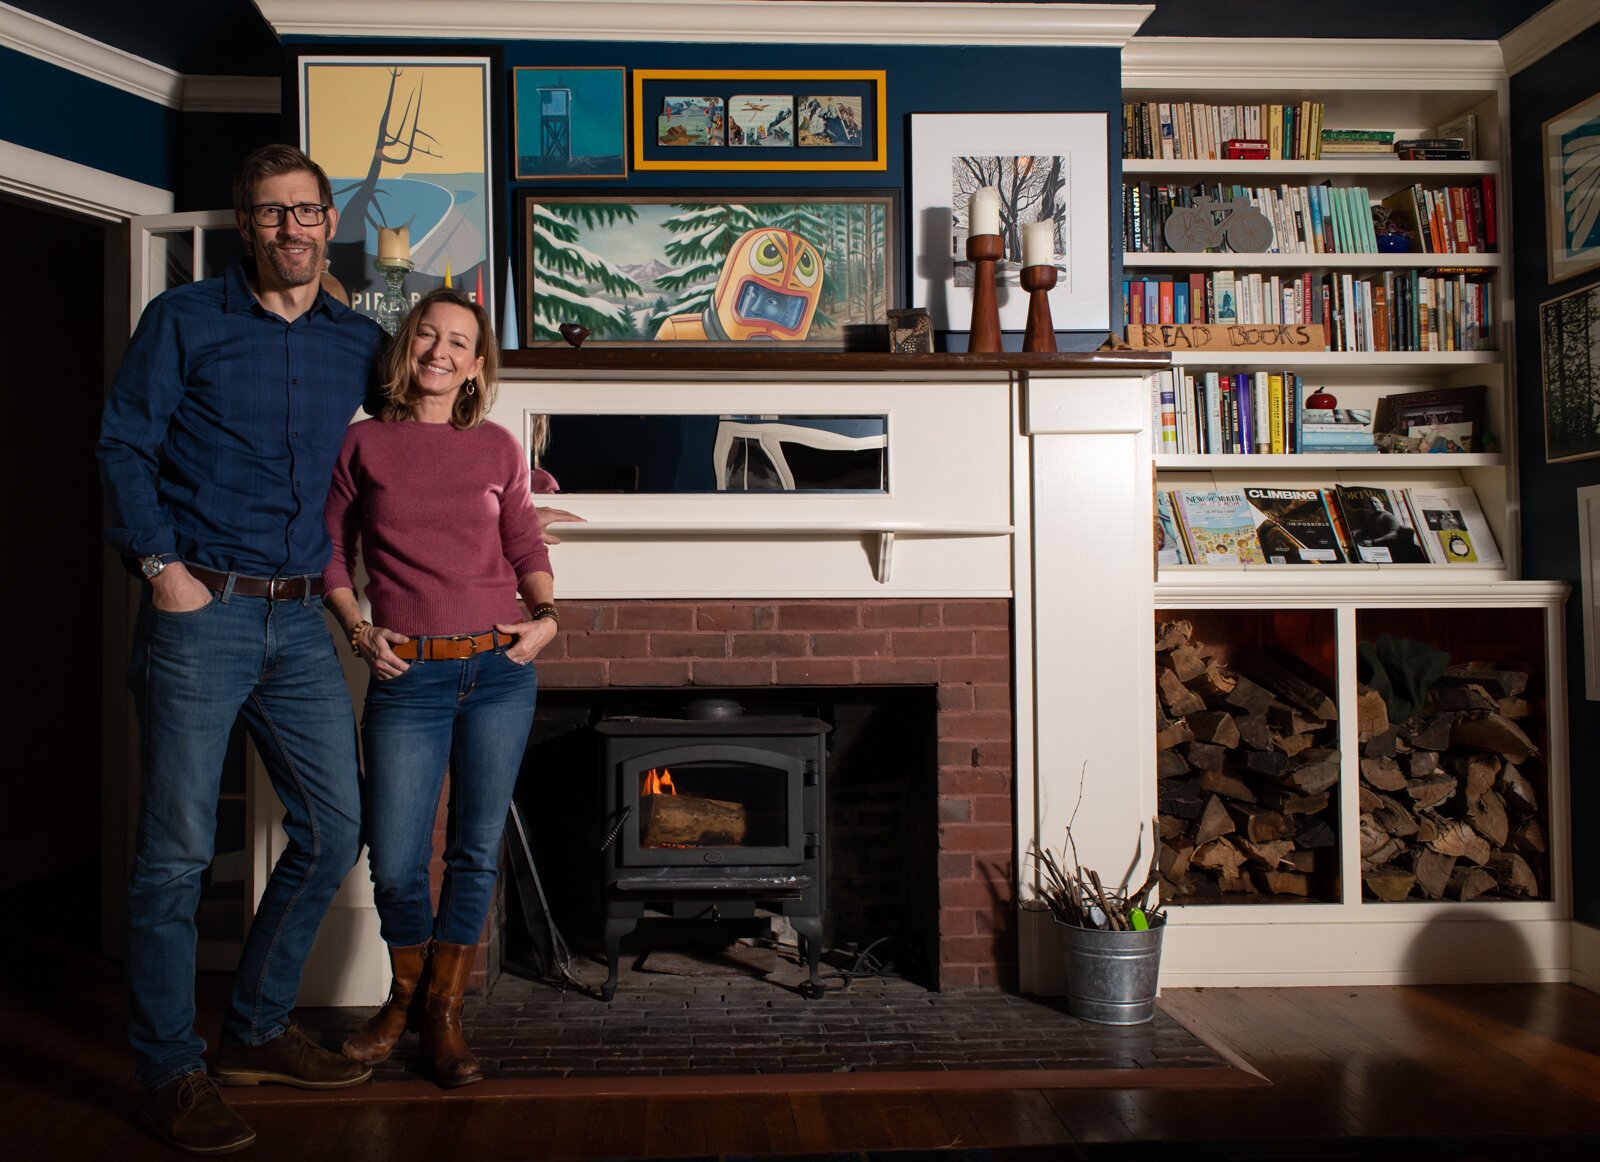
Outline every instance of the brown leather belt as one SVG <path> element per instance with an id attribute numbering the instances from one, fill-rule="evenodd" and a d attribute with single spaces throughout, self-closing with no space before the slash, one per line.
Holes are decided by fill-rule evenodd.
<path id="1" fill-rule="evenodd" d="M 403 660 L 462 660 L 473 656 L 478 653 L 491 651 L 499 645 L 509 646 L 515 642 L 514 635 L 500 634 L 493 630 L 475 635 L 458 635 L 415 638 L 408 642 L 390 645 L 395 656 Z"/>
<path id="2" fill-rule="evenodd" d="M 262 578 L 220 572 L 184 562 L 185 567 L 189 573 L 213 591 L 221 593 L 227 590 L 229 576 L 233 577 L 232 593 L 236 595 L 267 598 L 271 600 L 304 600 L 308 597 L 320 597 L 324 590 L 322 578 L 318 575 L 286 576 Z"/>

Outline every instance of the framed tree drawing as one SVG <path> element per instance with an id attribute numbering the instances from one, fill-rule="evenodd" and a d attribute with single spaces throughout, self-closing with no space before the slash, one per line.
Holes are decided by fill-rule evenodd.
<path id="1" fill-rule="evenodd" d="M 1107 116 L 1102 113 L 912 114 L 912 242 L 916 271 L 913 282 L 913 305 L 929 308 L 936 328 L 963 330 L 971 319 L 972 269 L 966 257 L 968 203 L 977 188 L 992 187 L 999 191 L 1000 226 L 1005 252 L 996 272 L 1001 327 L 1020 331 L 1026 323 L 1028 296 L 1020 287 L 1021 227 L 1039 221 L 1052 222 L 1058 284 L 1049 294 L 1052 320 L 1058 330 L 1106 330 L 1110 323 Z"/>
<path id="2" fill-rule="evenodd" d="M 838 348 L 859 328 L 884 326 L 889 309 L 898 305 L 897 196 L 891 191 L 808 191 L 733 195 L 692 191 L 551 194 L 520 190 L 525 346 L 557 340 L 562 323 L 582 324 L 596 343 L 693 342 L 730 345 L 753 341 L 775 341 Z"/>
<path id="3" fill-rule="evenodd" d="M 375 266 L 379 228 L 407 228 L 412 269 L 404 276 L 403 294 L 412 301 L 447 280 L 479 298 L 492 315 L 497 192 L 493 161 L 498 145 L 494 111 L 503 105 L 496 92 L 501 71 L 495 55 L 426 55 L 377 50 L 358 54 L 322 55 L 303 53 L 297 57 L 300 145 L 328 173 L 339 217 L 337 231 L 329 248 L 330 271 L 350 293 L 353 308 L 373 317 L 385 283 Z"/>
<path id="4" fill-rule="evenodd" d="M 1543 123 L 1549 282 L 1555 283 L 1600 266 L 1600 93 Z"/>
<path id="5" fill-rule="evenodd" d="M 1547 463 L 1600 457 L 1600 282 L 1539 305 L 1540 356 L 1544 396 L 1544 415 Z"/>

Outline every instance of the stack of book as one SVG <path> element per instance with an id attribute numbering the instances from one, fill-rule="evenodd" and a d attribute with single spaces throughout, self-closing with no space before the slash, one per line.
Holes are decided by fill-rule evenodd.
<path id="1" fill-rule="evenodd" d="M 1156 493 L 1157 560 L 1161 565 L 1267 566 L 1367 564 L 1472 565 L 1498 567 L 1504 564 L 1472 488 L 1466 486 L 1398 488 L 1303 484 L 1176 490 Z"/>
<path id="2" fill-rule="evenodd" d="M 1395 130 L 1357 129 L 1322 129 L 1320 143 L 1320 155 L 1326 157 L 1361 155 L 1378 156 L 1393 155 Z"/>
<path id="3" fill-rule="evenodd" d="M 1364 409 L 1304 409 L 1300 414 L 1298 429 L 1298 448 L 1303 453 L 1376 453 L 1373 411 Z"/>
<path id="4" fill-rule="evenodd" d="M 1397 157 L 1409 160 L 1467 160 L 1471 158 L 1472 152 L 1463 137 L 1434 137 L 1430 138 L 1407 138 L 1394 141 L 1393 150 Z"/>

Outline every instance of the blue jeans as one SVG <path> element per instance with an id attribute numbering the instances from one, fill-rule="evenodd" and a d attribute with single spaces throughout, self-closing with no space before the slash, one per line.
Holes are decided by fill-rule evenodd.
<path id="1" fill-rule="evenodd" d="M 499 649 L 461 660 L 415 661 L 398 678 L 369 684 L 362 726 L 364 755 L 363 816 L 381 934 L 390 946 L 412 946 L 433 939 L 454 944 L 476 944 L 482 931 L 497 880 L 499 852 L 510 802 L 533 721 L 537 688 L 536 667 L 509 661 Z M 447 767 L 451 775 L 443 884 L 436 916 L 431 902 L 429 878 L 434 820 Z"/>
<path id="2" fill-rule="evenodd" d="M 194 1030 L 196 922 L 203 873 L 212 860 L 222 765 L 231 728 L 242 715 L 284 808 L 287 845 L 269 880 L 244 945 L 222 1034 L 228 1041 L 261 1044 L 285 1032 L 307 955 L 328 905 L 359 853 L 359 787 L 355 727 L 350 698 L 318 598 L 299 603 L 225 594 L 193 612 L 169 613 L 153 609 L 147 589 L 136 629 L 129 678 L 141 727 L 143 790 L 135 857 L 129 888 L 127 965 L 130 1032 L 140 1083 L 150 1089 L 203 1067 L 204 1042 Z"/>

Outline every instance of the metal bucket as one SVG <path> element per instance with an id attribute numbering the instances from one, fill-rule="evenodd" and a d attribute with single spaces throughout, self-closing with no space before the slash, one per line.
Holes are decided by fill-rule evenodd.
<path id="1" fill-rule="evenodd" d="M 1068 980 L 1067 1007 L 1072 1015 L 1093 1022 L 1114 1025 L 1133 1025 L 1153 1020 L 1165 917 L 1156 917 L 1147 931 L 1116 931 L 1084 928 L 1056 921 Z"/>

